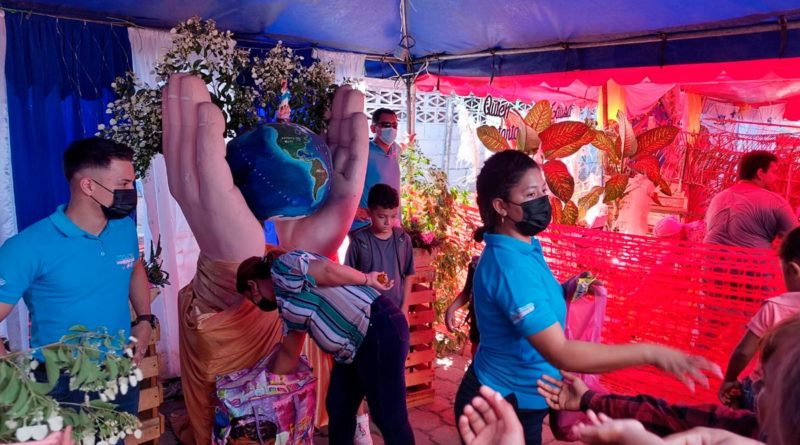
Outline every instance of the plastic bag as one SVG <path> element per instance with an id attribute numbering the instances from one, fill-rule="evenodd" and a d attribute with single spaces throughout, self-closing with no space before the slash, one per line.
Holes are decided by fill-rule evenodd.
<path id="1" fill-rule="evenodd" d="M 301 356 L 297 370 L 294 374 L 279 375 L 269 372 L 282 346 L 278 343 L 268 355 L 251 368 L 220 376 L 216 380 L 216 394 L 217 402 L 212 442 L 218 445 L 283 444 L 312 445 L 314 430 L 314 416 L 316 405 L 315 379 L 312 374 L 310 364 L 305 356 Z"/>

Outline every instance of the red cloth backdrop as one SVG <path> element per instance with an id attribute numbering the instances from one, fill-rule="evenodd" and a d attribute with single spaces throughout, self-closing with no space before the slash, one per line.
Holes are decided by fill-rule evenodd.
<path id="1" fill-rule="evenodd" d="M 562 281 L 587 269 L 604 281 L 609 292 L 603 331 L 603 342 L 610 344 L 649 342 L 671 346 L 690 353 L 703 355 L 725 368 L 729 355 L 745 331 L 745 325 L 764 299 L 785 292 L 776 255 L 773 251 L 735 248 L 622 234 L 567 226 L 551 226 L 540 238 L 548 264 L 558 279 Z M 600 380 L 609 391 L 626 394 L 646 393 L 675 402 L 714 402 L 720 381 L 713 379 L 711 389 L 699 388 L 693 395 L 678 380 L 650 366 L 605 374 Z M 480 223 L 475 209 L 461 208 L 462 215 L 474 224 Z M 480 247 L 468 242 L 466 233 L 461 239 L 465 247 Z"/>

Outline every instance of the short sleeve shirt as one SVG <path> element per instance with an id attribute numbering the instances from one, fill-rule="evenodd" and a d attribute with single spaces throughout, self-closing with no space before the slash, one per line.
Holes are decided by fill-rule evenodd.
<path id="1" fill-rule="evenodd" d="M 0 248 L 0 302 L 13 305 L 23 298 L 30 311 L 31 327 L 31 347 L 37 347 L 58 341 L 75 325 L 83 325 L 92 330 L 106 329 L 113 337 L 120 333 L 127 339 L 130 327 L 129 289 L 133 269 L 139 258 L 138 239 L 134 221 L 130 218 L 109 220 L 103 231 L 97 236 L 84 231 L 72 222 L 64 213 L 65 206 L 60 206 L 52 215 L 37 222 L 4 243 Z"/>
<path id="2" fill-rule="evenodd" d="M 371 140 L 369 144 L 369 153 L 366 176 L 363 190 L 360 199 L 358 208 L 366 209 L 368 206 L 368 197 L 370 189 L 375 185 L 381 183 L 389 185 L 399 192 L 400 188 L 401 176 L 399 162 L 400 147 L 395 143 L 392 144 L 388 152 L 383 150 L 378 144 Z M 369 221 L 356 219 L 353 223 L 350 230 L 351 232 L 369 225 Z"/>
<path id="3" fill-rule="evenodd" d="M 792 211 L 790 204 L 778 194 L 744 181 L 721 192 L 712 199 L 706 214 L 706 222 L 707 230 L 704 242 L 733 246 L 768 249 L 776 237 L 784 235 L 798 225 L 797 217 Z"/>
<path id="4" fill-rule="evenodd" d="M 333 355 L 336 362 L 347 363 L 352 362 L 368 330 L 372 304 L 379 294 L 369 286 L 353 286 L 319 287 L 308 273 L 309 261 L 330 261 L 322 256 L 302 251 L 293 251 L 278 257 L 271 270 L 279 313 L 284 322 L 285 333 L 292 331 L 307 332 L 322 350 Z"/>
<path id="5" fill-rule="evenodd" d="M 800 313 L 800 292 L 789 292 L 776 297 L 765 300 L 762 304 L 759 310 L 747 324 L 747 328 L 756 336 L 761 338 L 772 328 L 785 319 Z M 763 379 L 763 374 L 760 363 L 759 363 L 750 378 L 755 382 Z"/>
<path id="6" fill-rule="evenodd" d="M 533 238 L 529 244 L 504 235 L 486 234 L 485 239 L 486 245 L 475 272 L 473 287 L 473 296 L 477 321 L 482 336 L 474 361 L 474 369 L 480 382 L 493 388 L 505 396 L 514 393 L 521 409 L 546 409 L 547 405 L 542 397 L 538 395 L 535 382 L 545 374 L 558 377 L 557 369 L 549 364 L 530 343 L 527 337 L 537 333 L 557 323 L 565 327 L 566 307 L 562 287 L 554 277 L 544 259 L 540 243 Z"/>
<path id="7" fill-rule="evenodd" d="M 386 272 L 388 276 L 395 284 L 391 289 L 379 292 L 394 303 L 398 308 L 402 308 L 404 303 L 404 287 L 405 279 L 415 273 L 412 241 L 402 228 L 394 228 L 392 236 L 385 240 L 377 238 L 370 229 L 366 228 L 352 233 L 345 258 L 345 264 L 358 270 L 367 273 L 375 271 L 380 272 Z"/>

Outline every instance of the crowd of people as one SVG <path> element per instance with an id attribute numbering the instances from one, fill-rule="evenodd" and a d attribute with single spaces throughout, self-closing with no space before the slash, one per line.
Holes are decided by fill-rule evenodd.
<path id="1" fill-rule="evenodd" d="M 280 344 L 271 372 L 290 375 L 307 353 L 319 377 L 318 396 L 329 418 L 329 439 L 332 444 L 369 443 L 367 408 L 387 444 L 414 444 L 414 435 L 406 406 L 405 362 L 409 350 L 408 301 L 415 272 L 411 240 L 399 226 L 400 213 L 397 115 L 380 108 L 371 116 L 370 141 L 362 94 L 343 86 L 334 97 L 327 140 L 334 157 L 331 194 L 322 209 L 308 218 L 275 223 L 280 245 L 265 245 L 262 228 L 234 184 L 225 157 L 224 120 L 200 79 L 175 74 L 164 89 L 164 147 L 170 190 L 183 210 L 201 249 L 197 277 L 179 295 L 182 378 L 192 430 L 185 442 L 210 443 L 214 412 L 214 377 L 250 367 Z M 586 443 L 659 444 L 794 444 L 800 436 L 800 375 L 793 364 L 800 360 L 800 315 L 800 230 L 788 204 L 774 191 L 778 158 L 762 151 L 745 155 L 739 168 L 740 182 L 713 199 L 708 212 L 706 242 L 769 249 L 777 238 L 787 293 L 768 299 L 750 321 L 725 370 L 702 357 L 655 344 L 609 345 L 571 339 L 565 334 L 568 299 L 576 293 L 576 278 L 561 284 L 549 269 L 537 237 L 553 219 L 549 195 L 541 167 L 528 155 L 510 149 L 487 158 L 477 178 L 476 199 L 483 225 L 474 237 L 485 244 L 482 254 L 471 261 L 465 289 L 445 312 L 446 326 L 455 330 L 455 311 L 466 303 L 474 356 L 452 403 L 461 440 L 467 444 L 541 444 L 544 417 L 558 411 L 587 411 L 588 423 L 575 426 L 574 434 Z M 72 143 L 64 155 L 64 171 L 71 190 L 69 202 L 0 246 L 0 321 L 6 317 L 21 298 L 31 310 L 31 347 L 53 343 L 77 324 L 134 337 L 134 362 L 139 362 L 156 322 L 150 312 L 148 288 L 131 213 L 136 205 L 132 149 L 113 142 L 93 137 Z M 654 366 L 682 381 L 691 390 L 720 378 L 719 405 L 679 406 L 645 395 L 602 394 L 589 389 L 574 373 L 600 373 L 644 365 Z M 84 393 L 69 390 L 69 373 L 64 369 L 51 396 L 60 402 L 82 403 Z M 137 413 L 138 390 L 134 388 L 114 402 L 122 412 Z M 760 351 L 760 362 L 753 374 L 740 381 L 741 373 Z M 580 292 L 603 294 L 602 282 L 594 281 Z M 342 265 L 335 256 L 346 237 L 349 241 Z M 43 366 L 34 370 L 37 381 L 48 379 Z M 677 234 L 674 224 L 658 228 L 669 236 Z M 130 323 L 130 305 L 138 316 Z"/>

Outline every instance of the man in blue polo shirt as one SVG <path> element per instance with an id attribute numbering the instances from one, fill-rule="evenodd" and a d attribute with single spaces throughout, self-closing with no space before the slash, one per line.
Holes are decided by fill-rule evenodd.
<path id="1" fill-rule="evenodd" d="M 69 204 L 59 206 L 53 214 L 35 223 L 0 246 L 0 321 L 6 318 L 20 298 L 24 299 L 31 316 L 31 347 L 39 347 L 58 341 L 72 326 L 81 324 L 92 330 L 104 329 L 114 337 L 121 331 L 127 337 L 132 334 L 143 347 L 135 347 L 135 362 L 140 361 L 149 342 L 154 322 L 150 309 L 146 273 L 139 257 L 138 240 L 134 221 L 127 216 L 135 209 L 137 197 L 134 187 L 133 151 L 125 145 L 98 138 L 74 141 L 64 153 L 64 171 L 70 187 Z M 50 395 L 60 402 L 83 403 L 83 392 L 69 390 L 69 374 L 63 373 Z M 120 411 L 138 413 L 138 385 L 114 400 Z M 139 317 L 131 328 L 129 299 Z M 0 355 L 7 353 L 0 344 Z"/>
<path id="2" fill-rule="evenodd" d="M 378 183 L 387 184 L 396 190 L 400 191 L 401 173 L 400 175 L 399 158 L 402 148 L 396 142 L 398 124 L 397 117 L 394 111 L 384 108 L 380 108 L 373 112 L 370 129 L 376 136 L 369 142 L 369 155 L 364 186 L 355 218 L 350 230 L 351 232 L 369 226 L 368 209 L 368 197 L 370 189 Z"/>

